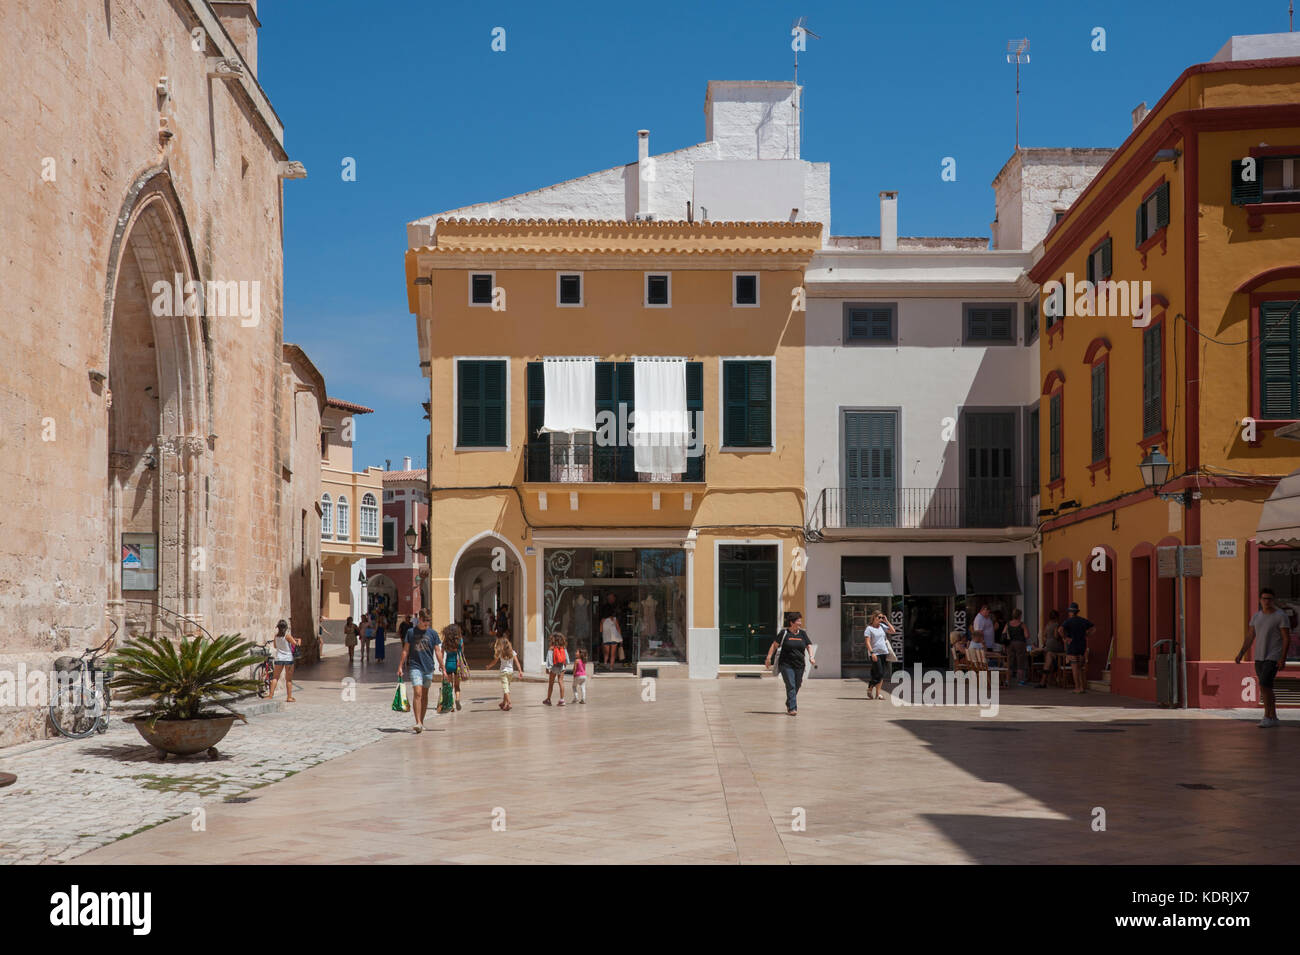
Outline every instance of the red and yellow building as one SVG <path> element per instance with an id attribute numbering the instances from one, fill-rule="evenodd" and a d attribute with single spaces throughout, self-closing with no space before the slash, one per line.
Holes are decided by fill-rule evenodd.
<path id="1" fill-rule="evenodd" d="M 1202 575 L 1185 582 L 1186 673 L 1190 706 L 1249 706 L 1255 698 L 1242 690 L 1252 665 L 1233 664 L 1261 586 L 1273 586 L 1283 606 L 1300 606 L 1300 531 L 1258 531 L 1278 523 L 1263 512 L 1280 479 L 1297 468 L 1297 445 L 1276 433 L 1300 417 L 1300 300 L 1300 57 L 1209 62 L 1188 68 L 1136 128 L 1044 241 L 1044 253 L 1030 275 L 1043 290 L 1042 379 L 1043 581 L 1045 610 L 1077 601 L 1098 630 L 1090 648 L 1089 675 L 1096 680 L 1108 671 L 1112 692 L 1155 701 L 1157 643 L 1179 638 L 1176 579 L 1159 575 L 1159 548 L 1185 544 L 1200 549 Z M 1173 461 L 1163 498 L 1145 487 L 1137 465 L 1156 449 Z M 1099 316 L 1098 283 L 1123 283 L 1131 301 Z M 1147 299 L 1148 314 L 1133 305 Z"/>

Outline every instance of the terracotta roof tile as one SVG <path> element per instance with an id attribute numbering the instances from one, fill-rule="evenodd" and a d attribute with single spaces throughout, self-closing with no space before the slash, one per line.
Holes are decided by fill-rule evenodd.
<path id="1" fill-rule="evenodd" d="M 365 414 L 374 413 L 374 409 L 358 404 L 334 397 L 328 397 L 326 401 L 327 406 L 349 411 L 358 414 Z"/>

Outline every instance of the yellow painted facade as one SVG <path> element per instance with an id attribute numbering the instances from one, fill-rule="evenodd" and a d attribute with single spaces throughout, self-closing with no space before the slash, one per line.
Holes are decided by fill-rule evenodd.
<path id="1" fill-rule="evenodd" d="M 1124 144 L 1044 242 L 1044 256 L 1030 274 L 1042 289 L 1040 443 L 1044 507 L 1053 509 L 1043 532 L 1044 610 L 1077 600 L 1085 616 L 1099 624 L 1089 672 L 1100 678 L 1109 651 L 1111 690 L 1148 699 L 1157 698 L 1153 647 L 1157 640 L 1178 640 L 1175 583 L 1157 577 L 1155 547 L 1177 544 L 1201 546 L 1204 576 L 1186 586 L 1186 643 L 1191 706 L 1242 706 L 1241 683 L 1251 664 L 1233 665 L 1261 584 L 1254 538 L 1263 502 L 1278 478 L 1297 468 L 1296 444 L 1272 435 L 1279 422 L 1259 420 L 1257 326 L 1253 310 L 1262 297 L 1297 300 L 1300 290 L 1300 203 L 1233 205 L 1233 160 L 1274 155 L 1285 145 L 1300 157 L 1300 61 L 1210 63 L 1188 69 Z M 1150 325 L 1160 325 L 1161 406 L 1153 429 L 1144 392 L 1144 335 L 1150 335 L 1142 314 L 1073 314 L 1055 322 L 1048 317 L 1052 284 L 1089 279 L 1088 258 L 1096 253 L 1094 279 L 1107 259 L 1114 283 L 1150 283 Z M 1167 493 L 1189 492 L 1187 502 L 1159 500 L 1144 489 L 1137 465 L 1151 448 L 1158 448 L 1173 461 Z M 1139 245 L 1139 206 L 1164 186 L 1168 191 L 1167 223 Z M 1105 365 L 1105 442 L 1093 446 L 1093 368 Z M 1060 469 L 1054 473 L 1052 397 L 1060 401 Z M 1088 289 L 1074 289 L 1077 306 Z"/>
<path id="2" fill-rule="evenodd" d="M 321 615 L 324 620 L 343 620 L 349 616 L 356 616 L 362 609 L 352 607 L 354 563 L 368 557 L 382 557 L 382 542 L 378 539 L 364 539 L 361 532 L 361 504 L 366 494 L 373 495 L 377 508 L 382 509 L 383 493 L 383 468 L 371 467 L 362 472 L 353 472 L 354 415 L 371 412 L 358 406 L 347 407 L 330 400 L 322 416 L 321 504 L 322 508 L 321 573 Z M 331 509 L 327 533 L 324 517 L 326 501 Z"/>
<path id="3" fill-rule="evenodd" d="M 472 552 L 498 548 L 508 567 L 513 638 L 529 671 L 542 666 L 547 554 L 561 548 L 585 547 L 682 549 L 689 585 L 682 640 L 688 631 L 691 675 L 714 675 L 717 665 L 717 551 L 722 542 L 775 546 L 781 610 L 802 609 L 804 358 L 803 268 L 820 242 L 820 224 L 703 222 L 439 221 L 433 246 L 407 252 L 408 290 L 430 379 L 431 589 L 435 624 L 458 618 L 457 579 Z M 683 357 L 702 366 L 703 480 L 564 483 L 527 471 L 527 365 L 558 356 L 593 356 L 600 362 L 628 362 L 639 356 Z M 767 359 L 771 364 L 772 443 L 765 449 L 725 450 L 720 416 L 722 365 L 727 358 Z M 506 446 L 488 450 L 457 446 L 457 363 L 465 359 L 504 359 L 507 369 Z M 505 308 L 470 304 L 470 275 L 489 273 Z M 733 281 L 735 272 L 758 274 L 758 305 L 733 306 Z M 669 306 L 645 305 L 646 272 L 671 274 Z M 556 274 L 582 273 L 582 305 L 559 305 Z"/>

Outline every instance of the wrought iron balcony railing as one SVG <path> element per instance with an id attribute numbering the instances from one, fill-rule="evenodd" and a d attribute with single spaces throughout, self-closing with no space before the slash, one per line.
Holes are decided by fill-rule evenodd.
<path id="1" fill-rule="evenodd" d="M 525 481 L 534 483 L 704 483 L 706 447 L 701 446 L 699 455 L 688 455 L 686 470 L 683 474 L 656 474 L 637 472 L 635 468 L 635 448 L 630 446 L 600 446 L 587 443 L 578 443 L 568 446 L 537 442 L 527 445 L 525 452 Z"/>
<path id="2" fill-rule="evenodd" d="M 982 487 L 899 488 L 884 490 L 870 490 L 851 488 L 825 488 L 815 500 L 809 518 L 809 525 L 813 530 L 856 528 L 946 529 L 1026 527 L 1035 525 L 1033 506 L 1034 488 L 1014 485 L 987 485 Z"/>

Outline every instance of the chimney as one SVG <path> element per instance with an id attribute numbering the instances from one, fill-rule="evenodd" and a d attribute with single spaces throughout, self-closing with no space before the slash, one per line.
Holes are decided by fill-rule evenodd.
<path id="1" fill-rule="evenodd" d="M 637 210 L 636 217 L 638 221 L 650 219 L 650 198 L 651 184 L 655 175 L 653 163 L 649 161 L 649 130 L 638 130 L 638 164 Z"/>
<path id="2" fill-rule="evenodd" d="M 1131 111 L 1132 125 L 1132 129 L 1136 129 L 1149 112 L 1146 102 L 1143 101 Z"/>
<path id="3" fill-rule="evenodd" d="M 412 470 L 411 466 L 412 460 L 409 456 L 404 456 L 403 461 L 403 470 L 408 471 Z"/>
<path id="4" fill-rule="evenodd" d="M 880 203 L 880 250 L 885 251 L 897 251 L 897 191 L 883 191 L 879 193 Z"/>

